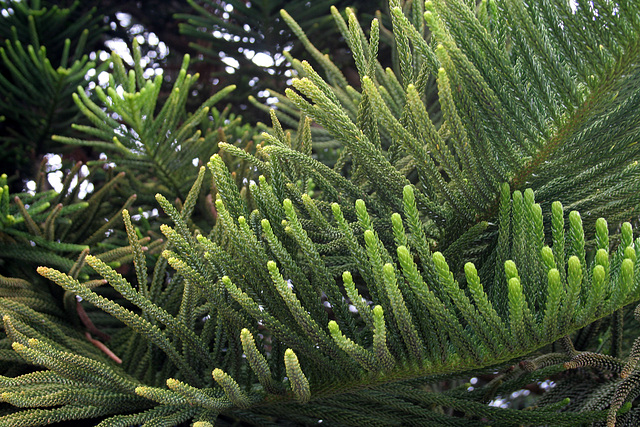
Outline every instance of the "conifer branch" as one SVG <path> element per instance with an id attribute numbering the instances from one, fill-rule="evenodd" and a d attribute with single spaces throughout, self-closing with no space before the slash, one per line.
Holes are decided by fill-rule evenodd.
<path id="1" fill-rule="evenodd" d="M 622 319 L 640 296 L 639 245 L 630 222 L 640 201 L 637 74 L 639 27 L 636 0 L 592 4 L 579 0 L 574 11 L 559 1 L 486 0 L 477 5 L 459 0 L 412 2 L 389 1 L 391 32 L 381 18 L 364 27 L 352 9 L 330 13 L 354 57 L 353 87 L 336 64 L 314 46 L 288 12 L 280 15 L 311 53 L 314 64 L 285 55 L 297 76 L 271 115 L 271 127 L 251 144 L 253 127 L 239 131 L 240 119 L 211 107 L 233 87 L 222 90 L 189 112 L 186 99 L 199 76 L 188 73 L 186 56 L 165 101 L 160 101 L 162 78 L 145 79 L 141 47 L 134 43 L 132 70 L 114 53 L 107 86 L 90 91 L 79 88 L 73 99 L 89 124 L 74 126 L 84 139 L 63 135 L 55 140 L 105 149 L 119 171 L 85 202 L 74 203 L 79 193 L 70 180 L 88 181 L 77 164 L 65 179 L 64 194 L 9 195 L 6 176 L 0 176 L 0 310 L 6 345 L 0 349 L 0 392 L 9 412 L 0 418 L 0 425 L 29 425 L 106 416 L 101 425 L 259 424 L 448 425 L 572 425 L 607 422 L 631 425 L 638 416 L 634 403 L 640 392 L 637 374 L 640 340 L 627 339 L 638 326 Z M 23 77 L 31 64 L 19 58 L 43 58 L 38 50 L 9 42 L 0 59 L 31 94 L 38 84 Z M 523 410 L 486 405 L 481 399 L 515 401 L 513 391 L 534 391 L 535 405 Z M 19 262 L 23 260 L 48 265 L 36 271 L 65 290 L 64 297 Z M 146 219 L 153 193 L 165 216 Z M 108 346 L 93 338 L 99 330 L 111 337 Z M 0 73 L 0 94 L 12 90 Z M 216 17 L 193 1 L 194 8 L 203 16 Z M 382 58 L 389 42 L 396 58 Z M 63 62 L 69 61 L 70 43 L 64 44 Z M 556 384 L 552 390 L 541 391 L 548 378 Z M 36 26 L 26 29 L 38 46 Z"/>

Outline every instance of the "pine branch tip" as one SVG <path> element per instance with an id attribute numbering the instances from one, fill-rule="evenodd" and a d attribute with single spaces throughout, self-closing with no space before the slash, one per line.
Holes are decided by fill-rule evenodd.
<path id="1" fill-rule="evenodd" d="M 19 353 L 20 353 L 26 349 L 27 347 L 24 345 L 18 342 L 13 342 L 11 345 L 14 350 Z"/>

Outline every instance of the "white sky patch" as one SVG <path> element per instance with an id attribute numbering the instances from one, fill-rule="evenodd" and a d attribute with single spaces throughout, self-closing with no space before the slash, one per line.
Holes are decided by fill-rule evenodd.
<path id="1" fill-rule="evenodd" d="M 127 43 L 121 39 L 118 38 L 114 39 L 105 41 L 105 45 L 113 51 L 117 53 L 127 64 L 131 65 L 135 64 L 132 57 Z"/>
<path id="2" fill-rule="evenodd" d="M 491 401 L 490 401 L 488 405 L 490 406 L 502 408 L 504 409 L 509 407 L 509 403 L 506 399 L 500 398 L 498 398 Z"/>
<path id="3" fill-rule="evenodd" d="M 129 30 L 130 33 L 133 34 L 138 34 L 143 32 L 144 31 L 144 27 L 140 24 L 134 24 Z M 140 43 L 142 43 L 141 41 Z"/>
<path id="4" fill-rule="evenodd" d="M 62 160 L 60 155 L 53 153 L 48 153 L 43 157 L 47 159 L 47 165 L 46 170 L 48 171 L 52 171 L 61 169 L 62 165 Z"/>
<path id="5" fill-rule="evenodd" d="M 100 86 L 105 87 L 106 87 L 109 81 L 109 73 L 105 71 L 102 71 L 98 76 L 98 82 Z"/>
<path id="6" fill-rule="evenodd" d="M 231 74 L 235 73 L 236 69 L 238 69 L 240 65 L 238 61 L 235 58 L 227 56 L 221 57 L 221 61 L 227 65 L 227 67 L 225 67 L 225 71 L 230 74 Z"/>
<path id="7" fill-rule="evenodd" d="M 131 15 L 127 13 L 116 13 L 116 17 L 119 21 L 122 27 L 128 27 L 131 23 Z"/>
<path id="8" fill-rule="evenodd" d="M 238 61 L 234 58 L 229 56 L 226 56 L 222 58 L 222 62 L 229 66 L 236 68 L 239 68 L 240 65 Z"/>
<path id="9" fill-rule="evenodd" d="M 35 181 L 31 180 L 26 183 L 27 191 L 30 195 L 35 195 L 35 191 L 37 186 Z"/>
<path id="10" fill-rule="evenodd" d="M 151 69 L 153 68 L 147 68 L 143 73 L 143 77 L 146 79 L 148 79 L 154 76 L 162 75 L 163 73 L 163 69 L 159 68 Z"/>
<path id="11" fill-rule="evenodd" d="M 148 41 L 149 45 L 153 46 L 158 45 L 160 41 L 158 37 L 155 33 L 151 32 L 150 32 L 148 36 Z"/>
<path id="12" fill-rule="evenodd" d="M 545 390 L 546 391 L 554 387 L 555 387 L 556 384 L 552 381 L 548 380 L 545 380 L 539 384 L 541 389 Z"/>
<path id="13" fill-rule="evenodd" d="M 169 55 L 169 49 L 165 43 L 161 41 L 156 34 L 152 32 L 146 33 L 141 25 L 135 25 L 131 27 L 131 33 L 137 34 L 136 39 L 139 44 L 147 43 L 154 48 L 141 58 L 140 64 L 143 68 L 143 78 L 149 79 L 163 74 L 163 69 L 159 67 L 158 61 Z M 123 59 L 129 65 L 134 65 L 131 51 L 127 42 L 120 39 L 113 39 L 105 42 L 108 48 Z M 107 87 L 109 79 L 109 72 L 104 71 L 98 77 L 98 84 L 102 87 Z M 123 26 L 130 24 L 131 18 L 128 14 L 119 14 L 117 16 Z M 98 55 L 101 61 L 107 61 L 111 55 L 107 52 L 101 50 Z M 89 86 L 90 91 L 95 88 L 95 83 L 91 82 Z M 88 75 L 93 76 L 96 70 L 90 70 L 94 73 Z M 126 17 L 119 16 L 120 15 L 126 15 Z M 149 63 L 153 66 L 148 67 Z"/>
<path id="14" fill-rule="evenodd" d="M 108 158 L 107 154 L 103 152 L 104 153 L 100 153 L 99 158 L 101 160 L 106 162 L 105 165 L 105 167 L 114 168 L 116 167 L 116 164 L 112 162 L 108 162 Z"/>
<path id="15" fill-rule="evenodd" d="M 570 0 L 569 3 L 571 9 L 574 14 L 576 13 L 577 9 L 577 0 Z"/>
<path id="16" fill-rule="evenodd" d="M 262 52 L 258 52 L 251 58 L 253 62 L 257 65 L 261 67 L 272 67 L 275 63 L 275 59 L 266 53 Z"/>
<path id="17" fill-rule="evenodd" d="M 161 41 L 158 44 L 158 49 L 159 59 L 161 59 L 165 57 L 169 54 L 169 49 L 165 43 Z"/>
<path id="18" fill-rule="evenodd" d="M 275 65 L 280 66 L 286 59 L 286 58 L 283 54 L 279 53 L 277 53 L 274 55 Z"/>
<path id="19" fill-rule="evenodd" d="M 63 191 L 63 183 L 64 173 L 62 170 L 62 160 L 59 154 L 47 153 L 44 157 L 47 161 L 46 171 L 48 172 L 47 177 L 48 181 L 52 188 L 57 192 Z M 86 180 L 80 184 L 78 195 L 79 199 L 84 199 L 88 193 L 94 191 L 94 185 Z M 89 174 L 89 170 L 87 166 L 83 165 L 80 170 L 79 176 L 86 176 Z M 35 183 L 28 182 L 26 187 L 31 191 L 35 191 Z M 78 176 L 75 176 L 72 181 L 70 187 L 73 188 L 78 182 Z"/>

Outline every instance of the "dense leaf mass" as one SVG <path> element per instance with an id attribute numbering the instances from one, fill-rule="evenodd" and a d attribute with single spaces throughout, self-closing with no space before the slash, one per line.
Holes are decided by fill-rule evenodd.
<path id="1" fill-rule="evenodd" d="M 221 91 L 192 113 L 186 108 L 189 89 L 199 76 L 187 74 L 188 56 L 166 100 L 159 100 L 161 80 L 144 78 L 138 45 L 133 46 L 135 65 L 130 71 L 114 53 L 108 87 L 95 87 L 95 97 L 80 87 L 72 99 L 91 124 L 73 126 L 83 137 L 57 136 L 57 141 L 106 149 L 118 174 L 105 181 L 86 202 L 79 200 L 69 177 L 64 191 L 10 196 L 5 175 L 0 180 L 0 310 L 4 332 L 0 341 L 0 426 L 32 426 L 87 419 L 101 426 L 315 425 L 638 425 L 640 286 L 640 240 L 633 237 L 640 198 L 640 1 L 609 1 L 433 0 L 417 2 L 389 0 L 389 29 L 378 18 L 364 29 L 352 9 L 329 11 L 351 52 L 360 81 L 355 85 L 327 55 L 319 51 L 288 12 L 280 13 L 315 63 L 289 58 L 296 77 L 271 113 L 271 126 L 257 136 L 236 117 L 212 108 L 233 86 Z M 383 68 L 378 57 L 380 41 L 393 35 L 393 68 Z M 131 196 L 100 224 L 106 194 Z M 152 216 L 154 205 L 164 213 Z"/>

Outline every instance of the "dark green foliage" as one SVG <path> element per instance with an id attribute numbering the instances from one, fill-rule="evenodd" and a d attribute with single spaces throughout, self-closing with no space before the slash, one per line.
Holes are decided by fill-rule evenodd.
<path id="1" fill-rule="evenodd" d="M 331 299 L 333 280 L 325 274 L 326 263 L 316 258 L 314 244 L 301 253 L 307 239 L 305 231 L 294 224 L 301 222 L 287 198 L 282 203 L 288 219 L 278 238 L 294 262 L 302 267 L 301 282 L 286 283 L 275 262 L 250 265 L 258 259 L 269 259 L 269 243 L 260 241 L 241 214 L 231 215 L 227 208 L 235 203 L 243 214 L 243 203 L 235 189 L 229 188 L 218 202 L 218 239 L 193 238 L 179 212 L 159 197 L 162 206 L 177 223 L 175 229 L 162 227 L 173 249 L 164 255 L 181 276 L 182 302 L 177 300 L 172 308 L 153 296 L 156 292 L 145 285 L 145 279 L 136 291 L 118 274 L 96 258 L 88 257 L 86 262 L 141 311 L 144 318 L 94 293 L 70 276 L 45 267 L 38 272 L 129 325 L 122 333 L 137 335 L 136 346 L 144 339 L 164 352 L 160 360 L 157 351 L 141 359 L 148 368 L 130 364 L 129 373 L 142 385 L 128 386 L 120 380 L 93 384 L 96 397 L 130 388 L 126 404 L 135 405 L 140 396 L 163 405 L 192 407 L 190 416 L 210 410 L 235 416 L 264 398 L 259 414 L 288 418 L 297 411 L 308 415 L 334 403 L 333 397 L 348 381 L 372 389 L 362 393 L 344 390 L 350 398 L 341 405 L 346 413 L 323 414 L 329 421 L 334 416 L 357 416 L 356 406 L 348 406 L 364 400 L 373 389 L 387 397 L 388 382 L 495 365 L 549 343 L 594 319 L 580 316 L 582 307 L 592 303 L 588 299 L 576 306 L 571 298 L 563 298 L 559 307 L 542 315 L 528 305 L 514 267 L 504 268 L 509 280 L 508 315 L 501 320 L 485 297 L 481 285 L 475 285 L 474 305 L 450 274 L 443 256 L 436 251 L 431 258 L 440 283 L 426 282 L 404 247 L 397 248 L 402 272 L 389 262 L 382 268 L 383 284 L 374 300 L 373 323 L 367 323 L 367 317 L 341 310 L 342 301 Z M 281 366 L 273 371 L 258 352 L 247 364 L 210 352 L 215 349 L 253 346 L 257 344 L 250 330 L 259 331 L 262 324 L 265 328 L 261 347 L 277 341 L 288 347 L 281 360 L 273 360 L 275 348 L 267 352 L 269 363 Z M 637 290 L 639 282 L 625 272 L 632 261 L 626 258 L 617 276 L 608 277 L 609 288 L 595 306 L 602 317 L 621 304 L 639 297 L 635 293 L 621 295 L 616 289 Z M 48 350 L 37 339 L 25 340 L 13 348 L 64 376 L 69 376 L 46 359 Z M 327 325 L 325 312 L 304 313 L 297 295 L 319 298 L 320 293 L 328 295 L 336 321 Z M 220 318 L 223 334 L 205 335 L 206 327 L 187 334 L 180 322 L 194 323 L 205 312 L 209 323 Z M 370 261 L 361 268 L 376 270 L 375 259 L 387 251 L 369 230 L 365 233 Z M 107 369 L 71 355 L 69 347 L 66 353 L 55 353 L 79 369 L 74 379 L 87 369 Z M 147 370 L 160 361 L 174 373 L 166 380 L 169 390 L 160 388 L 165 381 Z M 472 413 L 479 408 L 467 401 L 442 397 L 442 403 Z M 433 346 L 438 338 L 431 336 L 436 331 L 443 331 L 439 345 L 448 350 L 427 352 L 420 335 Z M 589 287 L 585 278 L 572 286 L 574 258 L 569 259 L 568 281 L 560 287 Z M 264 391 L 249 388 L 247 368 L 255 369 Z M 112 350 L 117 354 L 126 354 L 133 341 L 120 337 Z M 489 321 L 502 323 L 506 341 L 496 342 Z M 355 203 L 361 223 L 366 225 L 368 216 L 362 203 Z M 201 296 L 193 299 L 190 317 L 182 317 L 191 292 Z M 500 420 L 513 414 L 487 411 L 486 419 Z M 145 267 L 140 247 L 133 245 L 137 267 Z M 420 420 L 430 413 L 416 409 L 407 419 Z M 289 379 L 290 394 L 281 395 L 282 381 L 285 374 Z M 276 403 L 288 398 L 307 404 L 301 407 Z M 478 279 L 471 263 L 466 269 L 470 284 Z M 235 237 L 237 243 L 228 242 L 225 254 L 217 242 Z M 269 191 L 269 184 L 263 181 L 260 187 L 252 186 L 252 192 Z M 227 291 L 237 304 L 220 305 Z M 225 181 L 214 168 L 215 158 L 209 164 L 217 182 Z M 542 413 L 531 412 L 528 422 L 545 419 Z M 426 307 L 427 319 L 408 307 Z M 161 329 L 147 322 L 144 317 L 165 326 Z M 542 266 L 542 260 L 535 255 L 530 262 Z M 20 325 L 14 314 L 4 320 Z M 550 301 L 556 298 L 551 287 L 547 293 Z M 212 380 L 218 383 L 222 390 L 216 393 Z M 191 197 L 199 192 L 198 183 L 191 191 Z M 268 213 L 254 211 L 251 216 L 264 216 Z M 205 373 L 213 370 L 213 378 L 206 379 Z M 374 251 L 370 245 L 379 246 L 384 252 Z M 402 295 L 395 275 L 402 280 Z M 555 326 L 545 334 L 544 325 Z M 266 278 L 274 286 L 263 287 Z M 205 264 L 197 254 L 204 253 Z M 237 261 L 229 265 L 228 256 Z M 455 311 L 463 315 L 456 320 Z"/>
<path id="2" fill-rule="evenodd" d="M 284 56 L 286 51 L 298 58 L 305 54 L 304 48 L 296 43 L 296 36 L 280 16 L 280 10 L 284 8 L 294 17 L 308 37 L 317 42 L 321 50 L 335 57 L 340 50 L 343 64 L 348 65 L 349 57 L 340 39 L 340 35 L 327 12 L 332 5 L 342 9 L 346 6 L 361 8 L 371 15 L 376 7 L 382 8 L 384 2 L 327 0 L 309 2 L 300 0 L 293 1 L 273 0 L 255 2 L 235 1 L 188 0 L 189 9 L 174 16 L 180 21 L 180 33 L 190 38 L 190 47 L 203 56 L 205 61 L 218 69 L 210 76 L 205 76 L 221 87 L 231 84 L 238 86 L 237 93 L 232 94 L 230 99 L 246 108 L 248 95 L 256 96 L 265 89 L 280 92 L 287 86 L 287 81 L 291 76 L 290 65 Z M 271 65 L 261 62 L 252 62 L 255 54 L 267 55 L 264 59 L 271 58 Z M 225 71 L 225 58 L 230 58 L 238 64 L 230 67 L 233 71 Z M 248 111 L 249 117 L 256 117 L 255 112 Z M 262 103 L 265 95 L 260 94 Z"/>
<path id="3" fill-rule="evenodd" d="M 121 211 L 128 241 L 116 252 L 132 257 L 134 268 L 116 268 L 93 247 L 68 265 L 39 266 L 38 273 L 64 290 L 63 300 L 0 298 L 5 336 L 0 342 L 0 360 L 13 365 L 0 375 L 0 392 L 4 405 L 0 425 L 41 425 L 49 422 L 104 417 L 99 425 L 230 425 L 234 424 L 427 425 L 635 425 L 638 418 L 640 331 L 640 270 L 636 267 L 640 245 L 632 226 L 638 202 L 638 92 L 634 88 L 640 57 L 640 4 L 631 0 L 612 5 L 578 2 L 575 15 L 563 2 L 486 1 L 476 7 L 457 0 L 407 4 L 391 0 L 390 9 L 398 69 L 383 69 L 377 58 L 381 27 L 375 20 L 366 35 L 352 11 L 331 13 L 353 54 L 361 85 L 353 88 L 337 65 L 314 48 L 288 13 L 281 14 L 323 70 L 304 62 L 292 62 L 299 74 L 256 148 L 216 137 L 207 125 L 208 103 L 192 114 L 183 105 L 191 78 L 184 68 L 169 101 L 156 109 L 159 82 L 145 82 L 138 64 L 128 75 L 117 57 L 109 88 L 97 91 L 106 112 L 78 92 L 78 103 L 95 127 L 75 127 L 100 140 L 76 142 L 111 149 L 118 167 L 140 171 L 123 192 L 147 185 L 169 221 L 135 221 L 126 208 Z M 28 207 L 1 205 L 3 231 L 23 225 L 31 236 L 42 233 L 37 202 Z M 0 289 L 30 288 L 42 281 L 33 276 L 2 279 Z M 141 235 L 159 229 L 163 235 L 162 254 L 157 257 Z M 191 158 L 208 156 L 207 167 L 188 171 Z M 78 321 L 61 316 L 74 302 Z M 537 392 L 526 400 L 515 397 L 525 389 Z M 218 142 L 219 153 L 203 142 Z M 320 154 L 331 146 L 337 156 Z M 437 89 L 438 107 L 430 102 Z M 541 393 L 550 380 L 555 387 Z"/>
<path id="4" fill-rule="evenodd" d="M 39 162 L 40 156 L 51 151 L 60 151 L 60 146 L 51 141 L 52 134 L 73 135 L 70 125 L 81 118 L 80 113 L 73 103 L 71 95 L 79 87 L 84 91 L 90 81 L 86 78 L 88 71 L 96 67 L 95 61 L 89 61 L 88 53 L 94 49 L 103 32 L 102 17 L 93 10 L 87 14 L 78 13 L 79 0 L 66 9 L 48 2 L 32 1 L 10 1 L 0 3 L 0 91 L 0 116 L 4 116 L 4 121 L 0 122 L 0 148 L 3 154 L 0 163 L 0 169 L 10 174 L 12 179 L 20 178 L 11 188 L 17 192 L 22 189 L 22 180 L 34 174 L 33 165 Z M 96 69 L 98 74 L 108 64 L 103 64 Z"/>
<path id="5" fill-rule="evenodd" d="M 235 88 L 227 87 L 211 97 L 194 112 L 187 111 L 186 106 L 192 86 L 199 76 L 186 73 L 190 57 L 185 56 L 180 73 L 163 105 L 157 105 L 162 85 L 162 76 L 156 76 L 153 81 L 144 79 L 140 61 L 140 49 L 134 41 L 133 52 L 136 63 L 134 70 L 127 71 L 122 61 L 116 54 L 112 54 L 113 71 L 110 75 L 109 87 L 105 90 L 96 86 L 95 93 L 98 103 L 94 102 L 80 86 L 73 96 L 74 102 L 93 126 L 73 125 L 74 130 L 89 136 L 93 139 L 80 139 L 57 135 L 53 138 L 62 143 L 99 148 L 109 153 L 108 160 L 114 162 L 117 168 L 137 171 L 129 179 L 133 189 L 146 203 L 158 191 L 171 198 L 177 197 L 184 199 L 197 172 L 197 165 L 206 161 L 217 149 L 217 143 L 229 139 L 236 143 L 236 139 L 248 148 L 251 129 L 241 123 L 241 118 L 214 109 L 213 105 Z"/>
<path id="6" fill-rule="evenodd" d="M 72 51 L 67 52 L 67 57 L 75 51 L 76 55 L 85 50 L 81 43 L 85 43 L 89 46 L 96 46 L 103 32 L 101 15 L 97 14 L 95 9 L 86 15 L 79 10 L 80 1 L 68 1 L 69 8 L 47 1 L 34 0 L 29 1 L 2 1 L 2 7 L 7 13 L 2 14 L 3 24 L 0 30 L 0 37 L 4 39 L 10 39 L 15 36 L 20 40 L 27 40 L 38 45 L 33 47 L 46 46 L 52 63 L 56 65 L 65 65 L 65 46 L 70 42 Z M 86 29 L 87 34 L 84 40 L 78 39 L 78 34 L 82 34 Z"/>
<path id="7" fill-rule="evenodd" d="M 81 164 L 77 164 L 63 179 L 63 190 L 59 193 L 53 190 L 43 191 L 42 186 L 46 176 L 44 172 L 39 173 L 39 183 L 34 194 L 22 193 L 11 196 L 7 183 L 6 175 L 0 177 L 1 192 L 0 217 L 0 274 L 4 275 L 34 279 L 33 270 L 40 265 L 50 265 L 67 270 L 73 266 L 80 253 L 89 250 L 116 266 L 131 259 L 126 249 L 122 248 L 124 233 L 118 230 L 122 225 L 122 211 L 132 206 L 136 199 L 135 194 L 125 199 L 118 190 L 126 174 L 122 173 L 114 176 L 113 171 L 108 171 L 106 175 L 96 168 L 86 177 L 80 173 Z M 81 185 L 90 179 L 98 186 L 90 193 L 79 196 Z M 102 180 L 96 178 L 102 175 Z"/>

